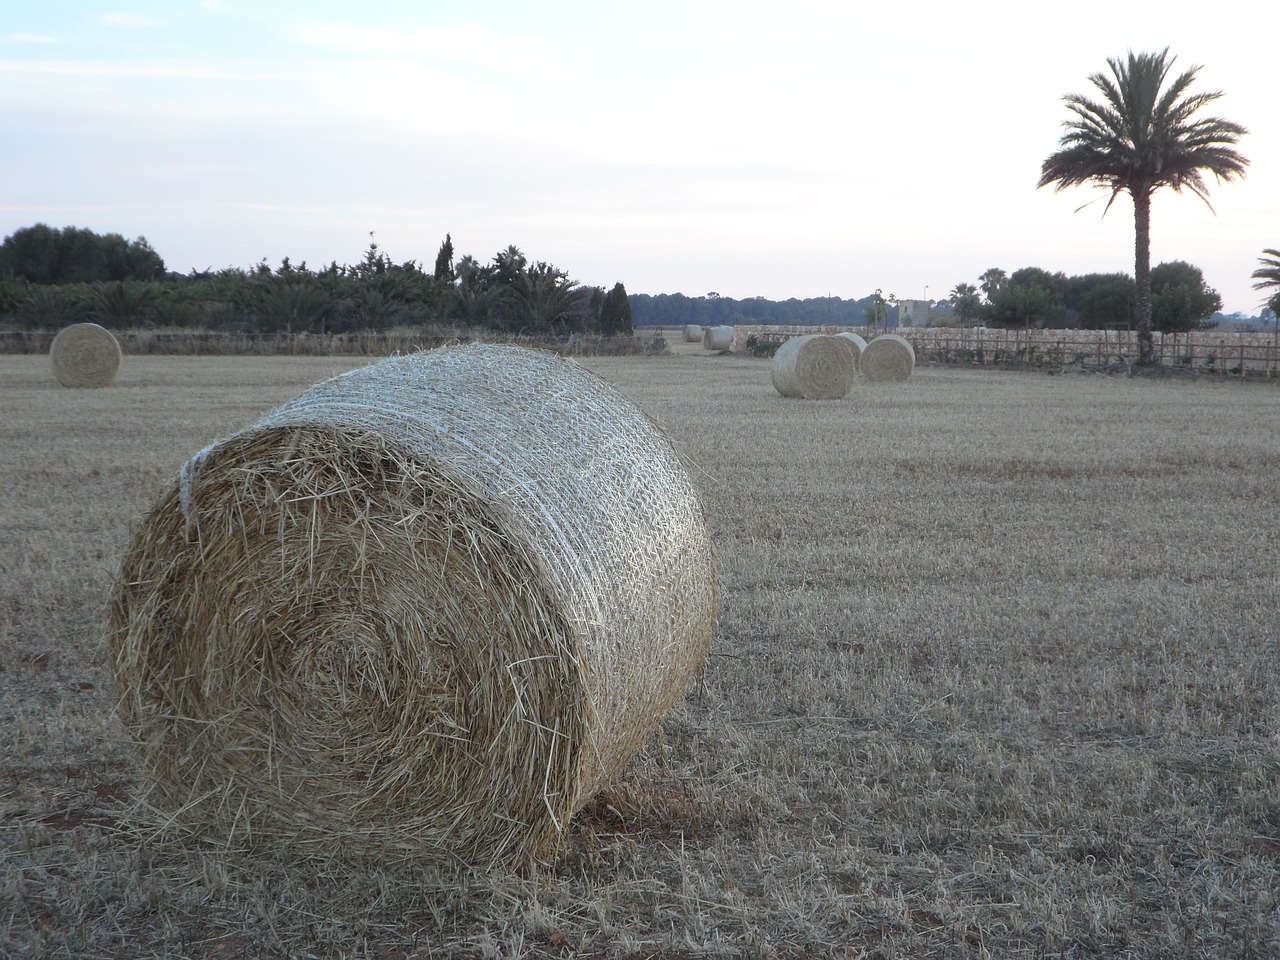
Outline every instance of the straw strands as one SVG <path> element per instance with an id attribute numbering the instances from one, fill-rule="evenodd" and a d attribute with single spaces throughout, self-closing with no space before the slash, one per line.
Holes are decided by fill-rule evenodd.
<path id="1" fill-rule="evenodd" d="M 782 396 L 809 399 L 838 399 L 847 395 L 856 377 L 854 353 L 851 343 L 837 336 L 812 334 L 790 338 L 779 347 L 772 360 L 771 371 L 773 385 Z"/>
<path id="2" fill-rule="evenodd" d="M 867 345 L 867 341 L 859 335 L 848 331 L 837 334 L 837 336 L 845 340 L 853 347 L 855 362 L 855 369 L 860 365 L 862 353 L 865 349 Z"/>
<path id="3" fill-rule="evenodd" d="M 686 324 L 683 329 L 683 341 L 689 343 L 697 343 L 703 339 L 703 330 L 702 326 L 695 324 Z"/>
<path id="4" fill-rule="evenodd" d="M 122 355 L 118 342 L 112 333 L 97 323 L 75 323 L 61 329 L 51 344 L 50 353 L 54 376 L 60 384 L 67 387 L 86 388 L 106 387 L 114 382 L 121 363 Z"/>
<path id="5" fill-rule="evenodd" d="M 904 381 L 910 377 L 914 369 L 915 359 L 914 349 L 908 339 L 896 334 L 882 334 L 872 339 L 866 346 L 861 355 L 860 372 L 863 379 L 872 382 Z"/>
<path id="6" fill-rule="evenodd" d="M 654 425 L 622 395 L 571 361 L 516 346 L 469 345 L 390 359 L 328 380 L 193 457 L 160 496 L 125 556 L 112 598 L 109 638 L 122 718 L 154 787 L 155 805 L 186 824 L 211 826 L 223 842 L 283 844 L 295 852 L 344 850 L 482 865 L 517 865 L 547 855 L 572 814 L 627 765 L 700 667 L 713 636 L 718 585 L 705 513 L 680 458 Z"/>
<path id="7" fill-rule="evenodd" d="M 734 328 L 730 325 L 707 327 L 703 329 L 703 344 L 706 349 L 715 351 L 732 350 L 734 343 Z"/>

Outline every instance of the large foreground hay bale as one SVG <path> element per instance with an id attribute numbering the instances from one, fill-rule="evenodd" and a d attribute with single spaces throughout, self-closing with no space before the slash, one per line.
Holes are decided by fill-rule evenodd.
<path id="1" fill-rule="evenodd" d="M 696 343 L 703 339 L 703 329 L 701 325 L 693 324 L 685 324 L 683 331 L 683 342 Z"/>
<path id="2" fill-rule="evenodd" d="M 703 344 L 705 349 L 717 351 L 732 350 L 734 343 L 734 328 L 730 325 L 703 328 Z"/>
<path id="3" fill-rule="evenodd" d="M 782 396 L 809 399 L 838 399 L 847 395 L 856 377 L 856 369 L 851 345 L 837 336 L 810 334 L 790 338 L 779 347 L 772 360 L 771 375 L 773 384 Z"/>
<path id="4" fill-rule="evenodd" d="M 912 375 L 915 361 L 914 349 L 908 340 L 897 334 L 882 334 L 872 339 L 863 351 L 861 356 L 860 371 L 863 378 L 871 382 L 905 381 Z"/>
<path id="5" fill-rule="evenodd" d="M 473 345 L 395 358 L 328 380 L 192 458 L 156 502 L 123 561 L 112 599 L 109 639 L 123 718 L 163 808 L 189 823 L 208 823 L 229 841 L 284 843 L 295 849 L 351 849 L 484 865 L 521 863 L 546 854 L 574 812 L 628 764 L 700 667 L 713 636 L 717 583 L 707 521 L 688 474 L 669 442 L 629 400 L 572 361 L 518 347 Z"/>
<path id="6" fill-rule="evenodd" d="M 122 355 L 118 342 L 111 332 L 98 324 L 85 322 L 70 325 L 60 330 L 51 344 L 50 353 L 54 375 L 60 384 L 67 387 L 86 388 L 106 387 L 114 382 L 121 363 Z"/>

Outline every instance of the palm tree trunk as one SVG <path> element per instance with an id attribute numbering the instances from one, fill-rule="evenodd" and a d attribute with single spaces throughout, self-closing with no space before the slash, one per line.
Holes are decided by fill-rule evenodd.
<path id="1" fill-rule="evenodd" d="M 1135 324 L 1138 342 L 1138 365 L 1153 366 L 1156 362 L 1153 338 L 1150 263 L 1150 224 L 1151 190 L 1147 188 L 1134 188 L 1132 192 L 1135 214 L 1135 280 L 1136 288 L 1135 311 Z"/>

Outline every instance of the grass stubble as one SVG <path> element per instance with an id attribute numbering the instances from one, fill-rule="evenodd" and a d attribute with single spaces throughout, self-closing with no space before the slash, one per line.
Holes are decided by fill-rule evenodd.
<path id="1" fill-rule="evenodd" d="M 723 589 L 719 633 L 707 668 L 625 777 L 577 816 L 553 862 L 523 876 L 342 857 L 283 863 L 189 842 L 138 813 L 142 790 L 116 720 L 103 640 L 106 599 L 130 533 L 162 485 L 191 454 L 325 377 L 365 362 L 357 358 L 134 358 L 114 388 L 88 393 L 58 389 L 43 357 L 0 356 L 0 954 L 81 957 L 659 957 L 1280 957 L 1280 538 L 1280 398 L 1273 385 L 920 368 L 907 383 L 855 389 L 846 402 L 784 400 L 770 387 L 768 363 L 675 346 L 675 356 L 584 360 L 654 417 L 691 462 L 715 532 Z"/>

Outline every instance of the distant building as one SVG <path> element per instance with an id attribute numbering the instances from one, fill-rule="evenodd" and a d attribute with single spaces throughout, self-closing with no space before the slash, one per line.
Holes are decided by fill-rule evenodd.
<path id="1" fill-rule="evenodd" d="M 924 327 L 928 324 L 931 301 L 921 300 L 901 299 L 897 301 L 896 316 L 891 322 L 891 326 L 908 327 Z"/>

